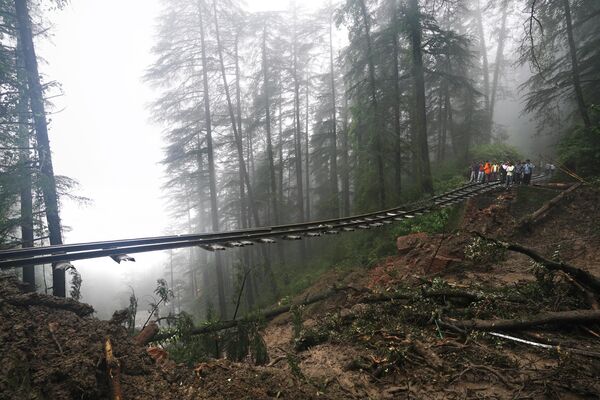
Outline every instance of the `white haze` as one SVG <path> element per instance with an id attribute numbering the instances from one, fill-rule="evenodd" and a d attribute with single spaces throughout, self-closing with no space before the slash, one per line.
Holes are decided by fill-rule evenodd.
<path id="1" fill-rule="evenodd" d="M 45 14 L 52 25 L 51 40 L 41 40 L 36 43 L 38 55 L 47 61 L 40 67 L 46 81 L 58 81 L 62 86 L 63 96 L 54 99 L 56 113 L 51 116 L 50 135 L 55 173 L 76 179 L 82 185 L 78 193 L 94 200 L 92 204 L 85 206 L 63 199 L 61 213 L 62 223 L 72 229 L 64 234 L 64 242 L 69 243 L 162 235 L 168 231 L 168 211 L 161 193 L 162 169 L 159 163 L 162 157 L 161 128 L 152 124 L 146 107 L 155 96 L 141 78 L 145 70 L 154 60 L 150 52 L 154 42 L 156 20 L 161 8 L 161 0 L 74 0 L 63 10 Z M 83 277 L 82 300 L 91 304 L 105 317 L 111 308 L 125 306 L 128 301 L 128 284 L 132 284 L 141 300 L 140 307 L 144 309 L 151 287 L 141 287 L 142 282 L 152 281 L 163 276 L 168 252 L 135 254 L 136 262 L 118 265 L 109 258 L 73 262 Z M 285 1 L 249 1 L 249 9 L 255 11 L 286 9 Z M 315 8 L 324 4 L 316 0 L 301 2 L 305 6 Z"/>
<path id="2" fill-rule="evenodd" d="M 54 100 L 56 105 L 50 132 L 56 173 L 74 178 L 81 183 L 80 194 L 92 199 L 93 203 L 86 207 L 64 199 L 61 212 L 63 223 L 72 229 L 64 234 L 66 243 L 161 235 L 169 231 L 168 211 L 161 196 L 162 169 L 159 162 L 162 157 L 160 127 L 151 124 L 147 105 L 155 96 L 141 78 L 153 59 L 150 51 L 154 41 L 156 20 L 161 8 L 160 0 L 81 0 L 72 2 L 63 10 L 46 15 L 52 23 L 52 39 L 38 41 L 38 54 L 48 62 L 40 67 L 47 80 L 59 81 L 65 95 Z M 118 265 L 108 258 L 74 262 L 83 277 L 83 299 L 104 312 L 99 315 L 105 317 L 111 308 L 125 305 L 128 300 L 128 284 L 132 284 L 138 296 L 143 298 L 151 293 L 151 287 L 140 287 L 142 282 L 151 282 L 165 275 L 166 253 L 134 254 L 137 262 Z M 518 118 L 522 104 L 514 97 L 498 103 L 497 122 L 508 126 L 513 144 L 530 147 L 531 143 L 531 125 L 526 117 Z M 247 4 L 252 11 L 283 10 L 288 6 L 284 0 L 256 1 Z M 313 9 L 325 5 L 322 0 L 303 1 L 302 5 Z M 508 80 L 515 78 L 508 67 Z M 142 298 L 140 306 L 147 303 Z"/>

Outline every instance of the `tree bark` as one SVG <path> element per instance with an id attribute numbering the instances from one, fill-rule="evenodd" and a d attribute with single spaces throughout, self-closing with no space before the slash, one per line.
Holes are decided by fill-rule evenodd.
<path id="1" fill-rule="evenodd" d="M 409 0 L 409 23 L 412 57 L 412 72 L 414 81 L 415 101 L 415 125 L 417 145 L 417 178 L 420 184 L 420 189 L 422 193 L 429 194 L 433 194 L 433 186 L 430 167 L 427 127 L 424 70 L 422 57 L 421 30 L 420 12 L 418 2 L 418 0 Z"/>
<path id="2" fill-rule="evenodd" d="M 384 169 L 383 156 L 383 148 L 381 139 L 382 131 L 382 125 L 380 119 L 376 83 L 374 61 L 374 56 L 372 46 L 371 29 L 368 12 L 364 0 L 359 0 L 367 48 L 367 59 L 369 86 L 371 93 L 371 105 L 372 109 L 371 119 L 369 122 L 369 130 L 371 131 L 374 142 L 374 153 L 376 169 L 377 190 L 379 207 L 383 209 L 386 203 L 385 194 Z"/>
<path id="3" fill-rule="evenodd" d="M 331 13 L 329 23 L 329 50 L 331 92 L 332 102 L 332 121 L 330 145 L 330 184 L 332 197 L 331 201 L 333 206 L 331 217 L 338 218 L 340 213 L 339 204 L 338 175 L 337 154 L 337 104 L 335 82 L 335 75 L 333 49 L 333 15 Z M 331 9 L 331 0 L 329 3 Z"/>
<path id="4" fill-rule="evenodd" d="M 201 48 L 204 100 L 205 125 L 208 163 L 211 212 L 212 232 L 219 232 L 219 227 L 215 165 L 212 138 L 212 133 L 210 103 L 208 76 L 208 65 L 205 40 L 203 16 L 204 1 L 200 0 L 198 4 L 199 21 Z M 219 312 L 222 319 L 226 316 L 227 308 L 225 296 L 223 268 L 222 258 L 219 253 L 215 253 L 215 266 L 216 270 Z"/>
<path id="5" fill-rule="evenodd" d="M 350 154 L 349 156 L 348 129 L 348 99 L 346 94 L 344 94 L 343 122 L 341 136 L 341 177 L 342 207 L 342 214 L 345 218 L 350 215 L 350 166 L 349 162 Z"/>
<path id="6" fill-rule="evenodd" d="M 22 47 L 23 59 L 27 75 L 28 89 L 31 108 L 33 116 L 40 167 L 40 173 L 44 182 L 41 186 L 46 210 L 50 244 L 55 245 L 62 244 L 62 236 L 59 212 L 59 205 L 48 134 L 48 128 L 44 103 L 43 91 L 41 86 L 36 55 L 32 35 L 31 24 L 26 0 L 15 0 L 15 7 L 20 43 Z M 65 271 L 53 267 L 53 292 L 55 296 L 66 297 Z"/>
<path id="7" fill-rule="evenodd" d="M 293 16 L 292 58 L 292 70 L 294 86 L 294 118 L 295 168 L 297 191 L 297 202 L 299 217 L 299 221 L 304 221 L 306 216 L 305 213 L 304 200 L 302 168 L 301 122 L 300 117 L 300 103 L 299 88 L 300 84 L 298 74 L 298 54 L 296 10 L 294 5 Z"/>
<path id="8" fill-rule="evenodd" d="M 17 48 L 16 52 L 17 66 L 17 76 L 19 88 L 19 95 L 17 107 L 18 119 L 18 141 L 20 148 L 19 155 L 20 197 L 20 217 L 21 239 L 21 247 L 26 248 L 34 246 L 34 235 L 33 212 L 30 148 L 31 147 L 29 129 L 29 99 L 27 91 L 27 78 L 25 75 L 25 68 L 20 40 L 17 40 Z M 32 290 L 35 290 L 35 266 L 25 266 L 23 269 L 23 281 L 28 284 Z"/>
<path id="9" fill-rule="evenodd" d="M 517 330 L 537 326 L 549 324 L 556 324 L 560 325 L 596 322 L 600 321 L 600 310 L 574 310 L 572 311 L 562 311 L 541 313 L 533 316 L 514 319 L 482 320 L 478 319 L 461 321 L 451 321 L 451 324 L 465 330 L 481 330 L 485 331 L 500 330 Z"/>
<path id="10" fill-rule="evenodd" d="M 245 183 L 248 194 L 250 208 L 255 222 L 255 226 L 260 226 L 260 222 L 258 212 L 255 206 L 253 189 L 251 184 L 249 175 L 244 158 L 241 132 L 237 130 L 239 126 L 237 125 L 232 102 L 229 90 L 226 74 L 223 56 L 223 50 L 220 39 L 218 16 L 216 2 L 217 1 L 213 0 L 213 5 L 215 24 L 215 32 L 221 72 L 228 109 L 230 119 L 236 145 L 240 175 Z M 241 200 L 243 203 L 243 183 L 240 190 L 242 198 Z"/>
<path id="11" fill-rule="evenodd" d="M 590 129 L 591 125 L 591 122 L 584 99 L 580 79 L 579 64 L 577 58 L 577 50 L 574 39 L 570 6 L 569 0 L 562 0 L 565 16 L 570 57 L 571 59 L 571 72 L 575 94 L 579 111 L 585 127 Z"/>
<path id="12" fill-rule="evenodd" d="M 506 36 L 506 27 L 508 12 L 508 6 L 509 0 L 504 0 L 502 3 L 502 19 L 500 31 L 500 35 L 498 39 L 498 45 L 496 55 L 491 91 L 489 112 L 490 124 L 493 124 L 493 120 L 496 101 L 499 78 L 503 62 L 503 55 Z"/>
<path id="13" fill-rule="evenodd" d="M 399 68 L 399 51 L 398 12 L 398 8 L 396 0 L 392 0 L 392 22 L 391 20 L 393 34 L 392 38 L 393 50 L 393 66 L 394 96 L 393 111 L 394 119 L 394 133 L 396 146 L 395 151 L 395 162 L 394 160 L 396 194 L 399 201 L 402 194 L 402 140 L 400 106 L 401 97 L 399 81 L 400 83 Z"/>
<path id="14" fill-rule="evenodd" d="M 480 0 L 477 0 L 477 12 L 476 14 L 480 49 L 482 60 L 483 87 L 484 103 L 488 121 L 486 121 L 486 132 L 484 132 L 483 143 L 489 143 L 491 136 L 490 102 L 489 89 L 489 68 L 486 43 L 485 38 L 485 33 L 483 25 L 482 10 L 481 12 Z"/>
<path id="15" fill-rule="evenodd" d="M 274 155 L 272 143 L 270 108 L 269 86 L 266 41 L 266 22 L 263 27 L 262 44 L 261 48 L 262 52 L 263 85 L 265 108 L 265 118 L 267 147 L 267 154 L 269 166 L 271 193 L 270 193 L 273 215 L 273 221 L 275 225 L 279 224 L 279 209 L 277 199 L 277 190 L 274 161 Z"/>

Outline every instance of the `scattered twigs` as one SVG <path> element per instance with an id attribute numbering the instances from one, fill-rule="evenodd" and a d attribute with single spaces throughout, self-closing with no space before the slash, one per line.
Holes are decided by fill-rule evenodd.
<path id="1" fill-rule="evenodd" d="M 60 309 L 70 311 L 81 317 L 87 316 L 93 313 L 94 309 L 89 305 L 70 299 L 55 297 L 49 297 L 33 292 L 4 298 L 0 301 L 0 305 L 4 303 L 10 304 L 16 306 L 42 306 L 56 309 Z"/>
<path id="2" fill-rule="evenodd" d="M 110 338 L 106 338 L 104 345 L 105 356 L 106 362 L 109 385 L 111 389 L 111 400 L 122 400 L 122 391 L 120 381 L 120 363 L 113 353 L 113 348 L 111 343 Z"/>
<path id="3" fill-rule="evenodd" d="M 483 331 L 500 330 L 517 330 L 537 326 L 549 324 L 570 324 L 596 322 L 600 321 L 600 311 L 596 310 L 573 310 L 571 311 L 545 312 L 525 318 L 488 320 L 472 319 L 474 320 L 451 321 L 450 323 L 460 329 L 467 330 L 479 330 Z"/>
<path id="4" fill-rule="evenodd" d="M 496 243 L 510 251 L 517 252 L 526 255 L 536 262 L 540 263 L 545 267 L 550 270 L 556 271 L 560 270 L 568 274 L 580 283 L 590 287 L 596 292 L 600 292 L 600 279 L 588 272 L 576 267 L 561 261 L 556 261 L 546 258 L 533 249 L 514 243 L 510 243 L 487 237 L 478 232 L 472 232 L 483 239 Z"/>

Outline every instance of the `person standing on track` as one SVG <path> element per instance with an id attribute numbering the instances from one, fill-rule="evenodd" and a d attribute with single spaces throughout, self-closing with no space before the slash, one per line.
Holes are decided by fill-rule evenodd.
<path id="1" fill-rule="evenodd" d="M 500 168 L 497 161 L 495 159 L 492 164 L 492 173 L 491 177 L 492 181 L 494 181 L 498 180 L 498 176 L 499 168 Z"/>
<path id="2" fill-rule="evenodd" d="M 513 178 L 513 182 L 515 185 L 519 185 L 523 182 L 522 181 L 523 163 L 520 160 L 515 163 L 514 168 Z"/>
<path id="3" fill-rule="evenodd" d="M 491 163 L 488 161 L 486 161 L 484 165 L 484 172 L 485 176 L 484 181 L 487 183 L 489 183 L 491 179 L 491 174 L 492 170 L 491 167 Z"/>
<path id="4" fill-rule="evenodd" d="M 478 177 L 479 169 L 479 164 L 475 161 L 473 161 L 470 167 L 470 178 L 469 182 L 476 182 Z"/>
<path id="5" fill-rule="evenodd" d="M 515 170 L 515 166 L 510 161 L 507 163 L 506 172 L 506 188 L 509 188 L 511 185 L 512 187 L 513 179 L 513 175 Z"/>
<path id="6" fill-rule="evenodd" d="M 530 161 L 528 158 L 523 166 L 523 184 L 528 185 L 530 184 L 531 178 L 533 172 L 534 166 Z"/>
<path id="7" fill-rule="evenodd" d="M 485 174 L 484 169 L 484 165 L 483 161 L 479 163 L 478 168 L 478 177 L 477 181 L 481 183 L 482 182 L 484 181 Z"/>
<path id="8" fill-rule="evenodd" d="M 506 171 L 508 166 L 508 162 L 504 161 L 500 166 L 500 179 L 501 183 L 505 183 L 506 181 L 506 175 L 507 171 Z"/>

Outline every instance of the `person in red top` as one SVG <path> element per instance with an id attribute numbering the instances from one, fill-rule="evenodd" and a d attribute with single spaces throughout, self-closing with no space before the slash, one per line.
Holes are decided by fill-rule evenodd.
<path id="1" fill-rule="evenodd" d="M 485 177 L 485 182 L 490 182 L 491 180 L 491 175 L 492 169 L 491 165 L 489 161 L 486 161 L 483 168 L 484 169 Z"/>

